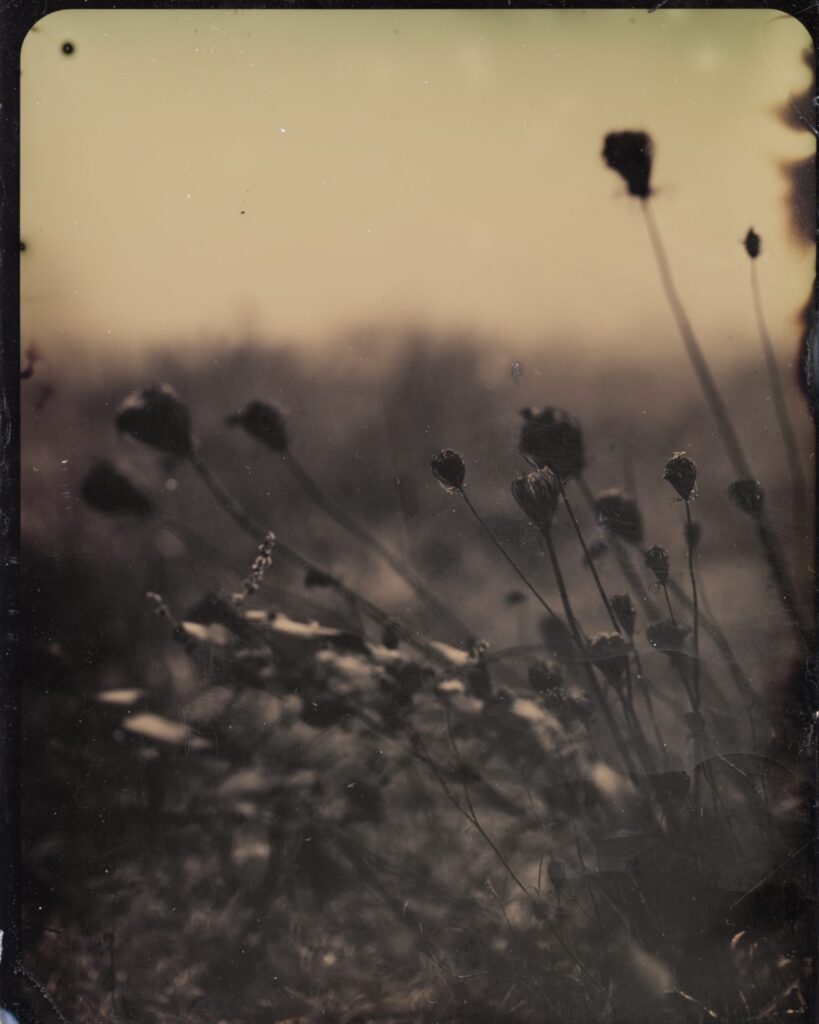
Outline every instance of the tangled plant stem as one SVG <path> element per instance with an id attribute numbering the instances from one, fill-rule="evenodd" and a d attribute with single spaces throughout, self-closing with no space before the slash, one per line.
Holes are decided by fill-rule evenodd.
<path id="1" fill-rule="evenodd" d="M 286 561 L 304 571 L 317 573 L 330 580 L 335 589 L 349 602 L 383 628 L 397 628 L 401 638 L 438 664 L 448 663 L 433 646 L 421 640 L 412 632 L 402 627 L 390 616 L 377 606 L 359 594 L 336 577 L 325 572 L 296 550 L 277 539 L 273 551 Z M 189 461 L 219 505 L 240 527 L 247 534 L 260 544 L 264 542 L 270 532 L 255 521 L 234 498 L 196 451 L 189 456 Z"/>
<path id="2" fill-rule="evenodd" d="M 291 451 L 287 449 L 279 455 L 289 471 L 312 501 L 326 514 L 363 545 L 389 566 L 410 588 L 413 592 L 470 645 L 475 641 L 474 633 L 431 592 L 428 587 L 409 566 L 396 557 L 393 553 L 328 497 Z"/>
<path id="3" fill-rule="evenodd" d="M 675 286 L 669 263 L 650 203 L 650 197 L 639 200 L 664 289 L 688 356 L 715 421 L 734 472 L 739 479 L 753 479 L 753 475 L 726 406 Z M 758 516 L 758 532 L 766 560 L 779 590 L 782 604 L 800 640 L 808 653 L 812 648 L 812 632 L 804 624 L 798 610 L 792 583 L 775 535 L 765 513 L 762 509 Z"/>
<path id="4" fill-rule="evenodd" d="M 752 296 L 756 320 L 776 415 L 788 463 L 792 489 L 794 517 L 795 523 L 800 524 L 804 513 L 804 501 L 807 488 L 800 462 L 795 432 L 788 410 L 782 379 L 773 344 L 765 320 L 758 276 L 756 259 L 750 258 L 750 275 Z"/>
<path id="5" fill-rule="evenodd" d="M 566 634 L 570 635 L 566 625 L 554 611 L 507 552 L 469 498 L 464 488 L 460 487 L 458 490 L 470 511 L 482 528 L 493 544 L 521 581 L 533 595 L 550 617 Z"/>

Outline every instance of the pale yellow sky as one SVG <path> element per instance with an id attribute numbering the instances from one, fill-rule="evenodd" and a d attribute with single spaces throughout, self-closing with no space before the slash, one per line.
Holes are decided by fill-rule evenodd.
<path id="1" fill-rule="evenodd" d="M 714 358 L 754 339 L 742 237 L 751 223 L 764 238 L 759 268 L 772 332 L 784 350 L 799 337 L 795 314 L 807 298 L 815 254 L 790 239 L 781 163 L 810 153 L 813 139 L 780 123 L 777 108 L 804 90 L 810 75 L 801 57 L 810 40 L 800 23 L 775 11 L 106 11 L 60 11 L 39 22 L 25 40 L 22 58 L 22 341 L 69 352 L 75 342 L 131 349 L 164 341 L 238 336 L 244 331 L 307 342 L 355 325 L 407 320 L 437 329 L 467 328 L 521 345 L 547 337 L 604 345 L 631 339 L 635 353 L 655 344 L 658 331 L 672 332 L 637 205 L 600 157 L 603 135 L 612 129 L 643 128 L 655 137 L 656 212 L 690 313 Z"/>

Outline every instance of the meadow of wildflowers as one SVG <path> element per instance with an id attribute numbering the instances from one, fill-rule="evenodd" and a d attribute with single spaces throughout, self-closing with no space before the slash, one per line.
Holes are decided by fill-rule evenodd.
<path id="1" fill-rule="evenodd" d="M 719 382 L 677 287 L 651 193 L 652 141 L 643 131 L 607 135 L 601 154 L 641 208 L 663 291 L 694 382 L 676 407 L 664 392 L 664 365 L 680 349 L 671 329 L 645 379 L 606 367 L 606 391 L 519 373 L 486 397 L 487 365 L 472 351 L 414 341 L 384 374 L 359 384 L 344 366 L 302 368 L 296 355 L 239 354 L 216 372 L 167 360 L 159 383 L 111 380 L 64 395 L 66 413 L 44 411 L 28 427 L 32 463 L 57 444 L 62 416 L 75 417 L 67 477 L 28 482 L 26 960 L 37 1019 L 57 1014 L 76 1021 L 306 1022 L 771 1022 L 809 1019 L 813 972 L 809 727 L 814 710 L 807 413 L 780 374 L 755 276 L 752 288 L 766 374 Z M 400 428 L 388 444 L 362 411 L 378 404 Z M 748 387 L 776 396 L 763 433 Z M 750 229 L 744 248 L 753 270 L 763 240 Z M 46 507 L 49 487 L 66 496 L 54 520 Z M 653 402 L 648 420 L 633 412 Z"/>

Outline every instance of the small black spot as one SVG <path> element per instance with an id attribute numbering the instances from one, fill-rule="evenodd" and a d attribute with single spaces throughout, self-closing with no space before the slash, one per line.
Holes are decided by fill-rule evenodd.
<path id="1" fill-rule="evenodd" d="M 240 213 L 242 215 L 246 214 L 245 213 L 245 210 L 241 210 Z"/>
<path id="2" fill-rule="evenodd" d="M 25 241 L 21 239 L 19 245 L 19 249 L 21 253 L 26 251 L 27 247 Z"/>
<path id="3" fill-rule="evenodd" d="M 62 52 L 66 55 L 72 55 L 75 51 L 74 44 L 69 41 L 65 41 L 62 46 Z"/>

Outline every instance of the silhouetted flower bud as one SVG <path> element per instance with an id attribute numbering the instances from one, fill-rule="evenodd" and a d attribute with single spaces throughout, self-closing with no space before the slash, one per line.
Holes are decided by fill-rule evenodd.
<path id="1" fill-rule="evenodd" d="M 154 503 L 148 494 L 134 484 L 123 474 L 108 462 L 99 462 L 89 470 L 82 482 L 80 492 L 83 501 L 93 510 L 108 515 L 133 515 L 139 517 L 151 517 L 155 509 Z"/>
<path id="2" fill-rule="evenodd" d="M 336 578 L 318 569 L 310 567 L 306 572 L 304 578 L 304 586 L 308 588 L 332 588 L 338 585 Z"/>
<path id="3" fill-rule="evenodd" d="M 550 528 L 558 507 L 560 492 L 558 481 L 554 473 L 549 468 L 541 468 L 527 475 L 522 476 L 513 481 L 511 488 L 513 496 L 530 521 L 540 529 L 546 531 Z"/>
<path id="4" fill-rule="evenodd" d="M 193 449 L 190 412 L 172 387 L 167 384 L 134 392 L 125 399 L 120 406 L 116 419 L 117 429 L 143 443 L 160 451 L 182 457 L 190 455 Z"/>
<path id="5" fill-rule="evenodd" d="M 609 632 L 601 632 L 592 638 L 589 645 L 589 651 L 592 662 L 596 665 L 610 683 L 616 686 L 620 684 L 628 666 L 628 660 L 630 649 L 627 643 L 619 633 Z"/>
<path id="6" fill-rule="evenodd" d="M 651 194 L 650 184 L 653 150 L 652 140 L 648 134 L 642 131 L 623 131 L 610 133 L 605 137 L 603 155 L 608 166 L 619 174 L 625 180 L 630 194 L 645 199 Z"/>
<path id="7" fill-rule="evenodd" d="M 637 610 L 633 600 L 629 594 L 622 593 L 613 595 L 610 600 L 611 607 L 618 622 L 628 636 L 633 637 L 635 627 Z"/>
<path id="8" fill-rule="evenodd" d="M 654 546 L 645 552 L 645 565 L 655 576 L 658 582 L 663 586 L 667 584 L 669 576 L 669 564 L 670 560 L 667 550 L 659 546 Z"/>
<path id="9" fill-rule="evenodd" d="M 731 499 L 737 506 L 749 515 L 758 516 L 761 511 L 764 500 L 764 492 L 760 483 L 751 479 L 744 479 L 733 482 L 729 487 L 728 492 Z"/>
<path id="10" fill-rule="evenodd" d="M 664 472 L 664 479 L 672 485 L 683 500 L 688 500 L 693 492 L 696 482 L 697 474 L 696 463 L 684 452 L 674 453 L 667 463 Z"/>
<path id="11" fill-rule="evenodd" d="M 240 426 L 252 437 L 274 452 L 279 453 L 286 451 L 288 443 L 285 416 L 275 404 L 257 401 L 253 401 L 247 405 L 243 412 L 228 417 L 226 423 L 231 426 L 235 425 Z"/>
<path id="12" fill-rule="evenodd" d="M 527 408 L 520 411 L 524 421 L 520 434 L 519 451 L 529 461 L 540 468 L 550 468 L 563 482 L 582 473 L 585 464 L 583 434 L 578 421 L 568 413 L 558 409 L 547 407 L 541 410 Z"/>
<path id="13" fill-rule="evenodd" d="M 562 674 L 558 666 L 552 662 L 538 661 L 531 664 L 528 669 L 528 679 L 532 690 L 541 695 L 560 688 L 562 684 Z"/>
<path id="14" fill-rule="evenodd" d="M 610 490 L 599 495 L 595 502 L 595 509 L 598 521 L 602 528 L 630 543 L 639 544 L 643 537 L 643 527 L 641 514 L 635 501 L 617 490 Z"/>
<path id="15" fill-rule="evenodd" d="M 447 491 L 456 492 L 462 489 L 465 479 L 466 468 L 463 459 L 459 453 L 451 449 L 441 449 L 431 460 L 431 467 L 437 479 Z"/>
<path id="16" fill-rule="evenodd" d="M 751 226 L 746 235 L 744 241 L 744 246 L 748 255 L 752 259 L 756 259 L 760 255 L 761 249 L 761 239 Z"/>
<path id="17" fill-rule="evenodd" d="M 676 653 L 681 649 L 686 637 L 690 631 L 688 627 L 680 623 L 675 622 L 670 619 L 663 619 L 647 625 L 646 636 L 651 646 L 670 654 Z"/>

